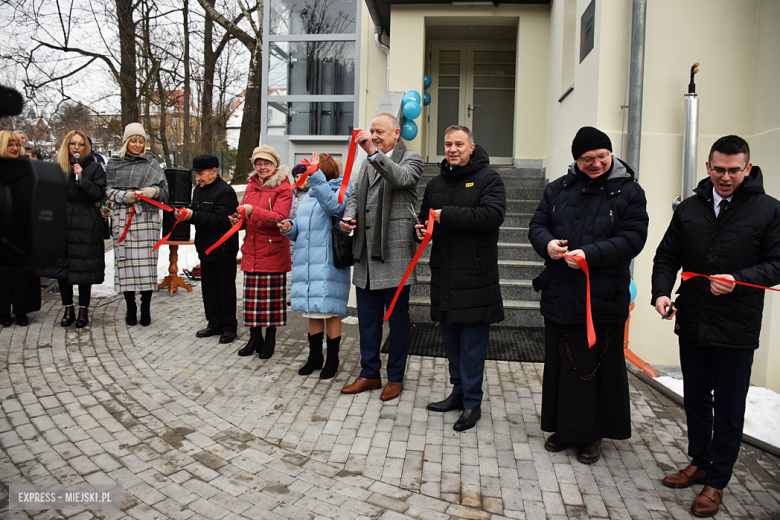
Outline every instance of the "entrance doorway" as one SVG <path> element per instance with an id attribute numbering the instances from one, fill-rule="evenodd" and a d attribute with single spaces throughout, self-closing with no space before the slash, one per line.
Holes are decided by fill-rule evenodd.
<path id="1" fill-rule="evenodd" d="M 471 128 L 477 142 L 488 152 L 492 164 L 511 164 L 513 159 L 514 131 L 516 47 L 514 43 L 432 41 L 430 58 L 431 98 L 427 156 L 430 162 L 439 162 L 444 159 L 444 131 L 448 126 L 456 124 Z"/>

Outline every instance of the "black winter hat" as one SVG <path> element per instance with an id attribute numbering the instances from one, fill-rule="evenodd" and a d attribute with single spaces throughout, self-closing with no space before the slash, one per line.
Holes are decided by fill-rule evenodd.
<path id="1" fill-rule="evenodd" d="M 583 154 L 589 151 L 599 149 L 607 149 L 612 153 L 612 144 L 610 138 L 603 132 L 593 127 L 587 126 L 579 129 L 572 143 L 572 155 L 575 160 L 579 159 Z"/>
<path id="2" fill-rule="evenodd" d="M 199 155 L 193 158 L 193 167 L 189 170 L 194 172 L 198 171 L 207 170 L 214 168 L 219 168 L 219 161 L 217 157 L 213 155 L 207 154 L 202 154 L 204 155 Z"/>

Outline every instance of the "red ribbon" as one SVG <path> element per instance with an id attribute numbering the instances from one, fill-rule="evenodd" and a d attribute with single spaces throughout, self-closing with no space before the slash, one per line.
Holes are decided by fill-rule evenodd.
<path id="1" fill-rule="evenodd" d="M 569 253 L 566 253 L 561 256 L 575 260 L 580 266 L 586 276 L 587 281 L 586 298 L 586 320 L 588 343 L 590 349 L 596 342 L 596 335 L 592 317 L 591 304 L 591 296 L 590 281 L 587 262 L 583 256 L 573 255 Z"/>
<path id="2" fill-rule="evenodd" d="M 356 137 L 358 132 L 357 130 L 353 130 L 352 136 L 348 153 L 347 163 L 344 169 L 344 173 L 342 183 L 338 195 L 338 204 L 342 204 L 343 202 L 346 191 L 349 185 L 350 178 L 356 153 L 357 144 Z"/>
<path id="3" fill-rule="evenodd" d="M 421 255 L 431 238 L 433 229 L 435 213 L 435 209 L 431 208 L 429 211 L 429 217 L 427 223 L 426 233 L 424 238 L 406 271 L 397 289 L 393 299 L 383 319 L 384 321 L 388 320 L 392 313 L 397 300 L 406 282 L 418 261 Z"/>
<path id="4" fill-rule="evenodd" d="M 145 197 L 140 193 L 135 193 L 136 197 L 139 199 L 149 203 L 162 209 L 170 212 L 175 211 L 171 207 L 157 201 L 153 199 Z M 122 243 L 127 235 L 131 223 L 135 213 L 135 202 L 134 202 L 124 230 L 117 243 Z M 152 251 L 158 248 L 164 240 L 159 242 L 155 246 Z M 180 219 L 175 223 L 178 223 Z"/>
<path id="5" fill-rule="evenodd" d="M 297 183 L 293 184 L 290 189 L 298 188 L 299 190 L 305 184 L 306 180 L 310 174 L 316 172 L 318 169 L 318 163 L 312 163 L 307 159 L 302 159 L 301 164 L 310 166 L 303 173 Z"/>
<path id="6" fill-rule="evenodd" d="M 180 214 L 178 218 L 172 227 L 170 232 L 164 237 L 157 242 L 151 251 L 155 251 L 158 248 L 165 243 L 172 234 L 177 224 L 182 221 L 187 214 L 187 210 L 183 210 Z"/>
<path id="7" fill-rule="evenodd" d="M 698 276 L 723 282 L 742 285 L 766 290 L 770 290 L 780 292 L 780 289 L 751 284 L 750 283 L 740 282 L 735 280 L 731 280 L 724 278 L 710 276 L 691 272 L 682 272 L 681 275 L 682 280 L 685 281 L 693 277 L 697 277 Z"/>
<path id="8" fill-rule="evenodd" d="M 224 235 L 215 243 L 205 251 L 207 256 L 216 248 L 223 243 L 240 229 L 245 221 L 246 217 L 245 210 L 243 206 L 239 206 L 237 209 L 241 215 L 241 219 Z"/>

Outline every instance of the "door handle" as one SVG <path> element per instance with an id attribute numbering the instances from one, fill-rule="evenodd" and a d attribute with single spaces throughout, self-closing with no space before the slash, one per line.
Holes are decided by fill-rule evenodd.
<path id="1" fill-rule="evenodd" d="M 474 111 L 479 107 L 481 107 L 481 104 L 474 104 L 472 108 L 472 106 L 470 103 L 467 107 L 468 113 L 468 117 L 472 117 L 471 116 L 472 111 Z"/>

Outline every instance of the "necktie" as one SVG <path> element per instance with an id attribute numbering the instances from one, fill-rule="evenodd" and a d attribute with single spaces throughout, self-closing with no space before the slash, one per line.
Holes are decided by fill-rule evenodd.
<path id="1" fill-rule="evenodd" d="M 730 202 L 726 199 L 722 199 L 719 204 L 719 211 L 717 219 L 719 220 L 722 219 L 722 218 L 729 203 Z"/>

